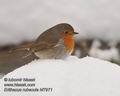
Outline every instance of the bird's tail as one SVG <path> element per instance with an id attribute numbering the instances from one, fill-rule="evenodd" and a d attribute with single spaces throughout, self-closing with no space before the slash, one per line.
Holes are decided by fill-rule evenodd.
<path id="1" fill-rule="evenodd" d="M 19 47 L 10 49 L 9 52 L 13 52 L 22 50 L 26 50 L 29 51 L 32 45 L 32 43 L 28 44 L 26 44 Z"/>
<path id="2" fill-rule="evenodd" d="M 33 53 L 30 49 L 32 45 L 33 44 L 28 44 L 26 45 L 22 45 L 22 46 L 18 48 L 14 48 L 9 50 L 9 53 L 13 53 L 21 51 L 27 51 L 28 54 L 26 54 L 21 58 L 25 58 L 29 56 Z"/>

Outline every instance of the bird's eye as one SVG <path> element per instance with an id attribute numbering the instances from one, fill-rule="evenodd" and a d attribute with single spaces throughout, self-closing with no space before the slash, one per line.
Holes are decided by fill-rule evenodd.
<path id="1" fill-rule="evenodd" d="M 65 30 L 65 34 L 68 34 L 70 32 L 66 31 Z"/>

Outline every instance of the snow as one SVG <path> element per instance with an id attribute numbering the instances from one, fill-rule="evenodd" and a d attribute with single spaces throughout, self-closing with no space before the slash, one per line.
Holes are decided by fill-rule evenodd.
<path id="1" fill-rule="evenodd" d="M 17 69 L 10 73 L 5 76 L 0 80 L 1 92 L 1 96 L 46 96 L 120 96 L 120 68 L 118 65 L 105 61 L 97 59 L 91 57 L 87 57 L 80 59 L 76 58 L 78 57 L 71 56 L 64 60 L 36 60 L 22 67 Z M 3 92 L 3 87 L 6 82 L 5 83 L 4 78 L 34 78 L 37 80 L 33 83 L 35 83 L 37 88 L 52 88 L 54 89 L 50 92 Z"/>
<path id="2" fill-rule="evenodd" d="M 49 0 L 51 1 L 45 0 L 22 0 L 18 1 L 14 0 L 1 0 L 0 3 L 0 45 L 3 45 L 11 43 L 19 43 L 20 41 L 27 40 L 31 40 L 36 39 L 39 35 L 40 33 L 53 26 L 59 23 L 63 22 L 70 23 L 75 29 L 75 31 L 77 31 L 81 34 L 77 37 L 84 38 L 82 37 L 89 38 L 98 38 L 110 40 L 120 40 L 120 35 L 118 35 L 120 31 L 120 26 L 119 28 L 120 22 L 120 5 L 119 7 L 120 1 L 118 0 L 70 0 L 72 1 L 66 0 L 60 0 L 59 2 L 55 0 Z"/>
<path id="3" fill-rule="evenodd" d="M 5 75 L 0 73 L 0 79 Z"/>
<path id="4" fill-rule="evenodd" d="M 76 55 L 74 56 L 81 57 L 81 53 L 80 49 L 76 49 L 74 53 Z"/>
<path id="5" fill-rule="evenodd" d="M 112 60 L 119 61 L 120 59 L 120 57 L 118 49 L 113 46 L 112 45 L 113 45 L 111 42 L 111 44 L 110 43 L 111 47 L 112 48 L 103 50 L 99 48 L 101 44 L 98 40 L 95 40 L 92 45 L 91 50 L 90 48 L 89 54 L 90 56 L 102 59 L 111 61 Z"/>

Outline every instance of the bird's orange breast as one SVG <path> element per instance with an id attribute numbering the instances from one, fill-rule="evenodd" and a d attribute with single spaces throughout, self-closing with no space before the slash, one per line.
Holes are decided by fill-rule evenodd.
<path id="1" fill-rule="evenodd" d="M 66 50 L 70 55 L 73 51 L 74 49 L 74 39 L 72 35 L 68 36 L 65 36 L 64 38 L 64 42 Z"/>

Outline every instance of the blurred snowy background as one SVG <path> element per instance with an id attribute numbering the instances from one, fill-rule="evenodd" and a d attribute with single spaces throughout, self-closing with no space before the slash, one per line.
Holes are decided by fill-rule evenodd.
<path id="1" fill-rule="evenodd" d="M 0 0 L 0 45 L 3 45 L 11 43 L 17 43 L 26 40 L 33 40 L 37 38 L 40 33 L 49 28 L 59 23 L 64 22 L 71 23 L 69 24 L 73 25 L 76 31 L 79 31 L 80 35 L 78 36 L 81 38 L 92 38 L 106 40 L 111 40 L 116 41 L 120 40 L 120 34 L 119 36 L 120 26 L 119 28 L 120 22 L 120 1 L 118 0 L 70 0 L 72 1 L 66 0 L 62 0 L 58 1 L 54 0 L 49 1 L 47 0 L 22 0 L 18 1 L 14 0 Z"/>
<path id="2" fill-rule="evenodd" d="M 7 63 L 3 61 L 3 57 L 2 57 L 9 48 L 18 46 L 24 42 L 30 42 L 36 39 L 42 32 L 51 27 L 59 23 L 61 23 L 65 22 L 70 24 L 74 27 L 75 31 L 79 32 L 79 34 L 76 38 L 76 48 L 74 53 L 73 54 L 78 56 L 79 57 L 83 57 L 87 55 L 107 60 L 120 64 L 120 11 L 120 1 L 118 0 L 58 0 L 60 1 L 52 0 L 49 1 L 47 0 L 0 0 L 0 47 L 1 45 L 0 61 L 3 63 L 0 63 L 2 67 L 0 67 L 0 71 L 2 71 L 6 67 L 2 64 L 8 65 L 8 61 Z M 11 57 L 12 55 L 8 56 Z"/>

